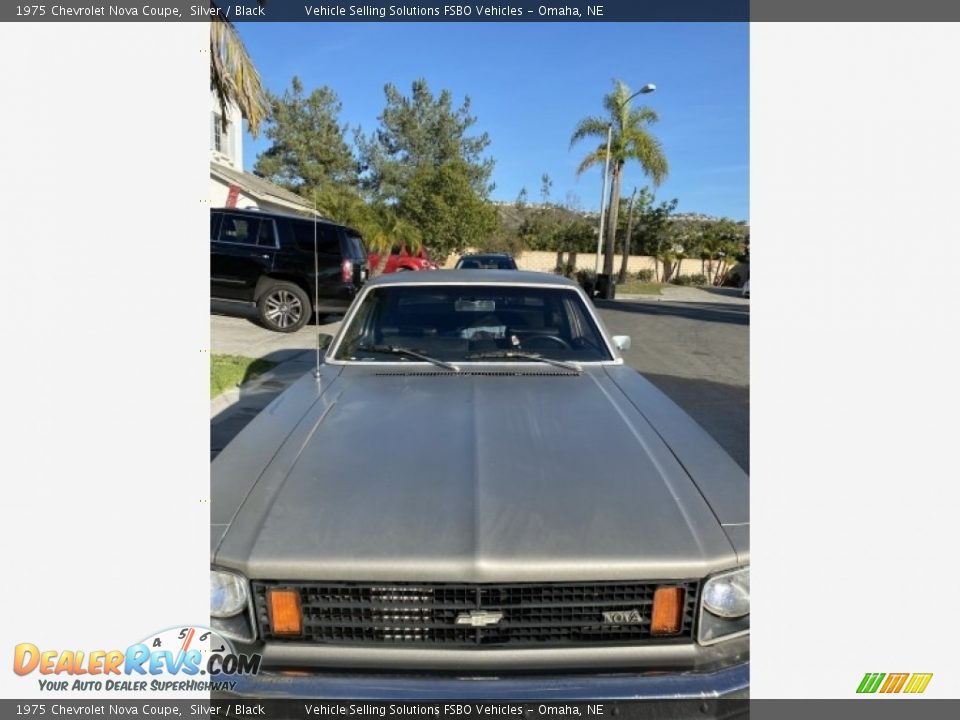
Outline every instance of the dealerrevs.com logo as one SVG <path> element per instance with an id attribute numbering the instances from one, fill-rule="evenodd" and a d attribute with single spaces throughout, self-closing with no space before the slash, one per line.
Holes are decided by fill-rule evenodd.
<path id="1" fill-rule="evenodd" d="M 13 670 L 19 676 L 37 675 L 38 688 L 47 691 L 106 691 L 118 692 L 169 691 L 211 691 L 232 690 L 236 684 L 231 677 L 258 673 L 261 660 L 261 655 L 236 653 L 230 642 L 215 631 L 201 626 L 182 626 L 161 631 L 130 645 L 123 650 L 74 650 L 42 649 L 32 643 L 21 643 L 15 646 Z"/>
<path id="2" fill-rule="evenodd" d="M 909 694 L 919 694 L 924 692 L 933 677 L 932 673 L 868 673 L 863 677 L 856 691 L 859 694 L 898 694 L 902 693 Z"/>

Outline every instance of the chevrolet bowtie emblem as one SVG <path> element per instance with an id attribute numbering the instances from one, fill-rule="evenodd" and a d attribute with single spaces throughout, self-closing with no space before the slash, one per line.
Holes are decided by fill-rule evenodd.
<path id="1" fill-rule="evenodd" d="M 473 627 L 484 627 L 498 624 L 503 619 L 503 612 L 497 611 L 474 610 L 467 613 L 458 614 L 455 620 L 455 624 L 460 625 L 469 625 Z"/>

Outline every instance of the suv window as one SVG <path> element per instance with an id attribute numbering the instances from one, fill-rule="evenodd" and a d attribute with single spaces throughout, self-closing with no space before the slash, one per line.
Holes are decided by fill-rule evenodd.
<path id="1" fill-rule="evenodd" d="M 269 219 L 261 219 L 258 237 L 258 245 L 266 247 L 275 247 L 276 245 L 275 227 L 273 221 Z"/>
<path id="2" fill-rule="evenodd" d="M 356 261 L 364 261 L 366 257 L 364 250 L 361 236 L 357 235 L 358 234 L 346 233 L 347 252 L 347 256 Z"/>
<path id="3" fill-rule="evenodd" d="M 229 214 L 225 214 L 221 226 L 219 236 L 219 241 L 246 244 L 254 244 L 258 231 L 259 219 Z"/>
<path id="4" fill-rule="evenodd" d="M 291 224 L 294 236 L 294 243 L 298 249 L 312 253 L 314 249 L 314 229 L 316 224 L 316 240 L 318 253 L 333 255 L 340 255 L 339 242 L 336 229 L 324 223 L 315 223 L 308 221 L 292 221 Z"/>
<path id="5" fill-rule="evenodd" d="M 211 213 L 211 227 L 210 236 L 211 240 L 215 240 L 218 238 L 221 219 L 222 219 L 222 213 Z"/>

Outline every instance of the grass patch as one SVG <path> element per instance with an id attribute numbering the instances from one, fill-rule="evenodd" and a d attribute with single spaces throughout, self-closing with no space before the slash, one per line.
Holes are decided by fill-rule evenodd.
<path id="1" fill-rule="evenodd" d="M 616 293 L 644 295 L 661 295 L 662 284 L 653 282 L 644 282 L 637 280 L 628 280 L 626 283 L 616 285 Z"/>
<path id="2" fill-rule="evenodd" d="M 226 391 L 252 379 L 266 372 L 277 364 L 264 360 L 232 355 L 221 355 L 213 354 L 211 358 L 211 374 L 210 379 L 211 399 Z"/>

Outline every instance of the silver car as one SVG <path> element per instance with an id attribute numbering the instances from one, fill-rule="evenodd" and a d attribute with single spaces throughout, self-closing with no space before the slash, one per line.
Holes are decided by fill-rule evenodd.
<path id="1" fill-rule="evenodd" d="M 511 271 L 440 271 L 384 276 L 367 284 L 353 303 L 316 374 L 304 375 L 254 419 L 215 460 L 212 467 L 211 624 L 245 651 L 263 655 L 260 674 L 237 678 L 236 695 L 365 698 L 505 697 L 534 699 L 745 696 L 748 688 L 749 578 L 748 477 L 710 436 L 620 357 L 631 338 L 609 336 L 584 292 L 573 282 L 553 275 Z"/>

